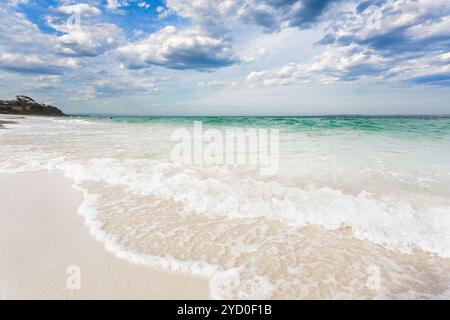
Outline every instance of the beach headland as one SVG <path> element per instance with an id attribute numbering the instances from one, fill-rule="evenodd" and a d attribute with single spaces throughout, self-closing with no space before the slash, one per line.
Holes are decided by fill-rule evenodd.
<path id="1" fill-rule="evenodd" d="M 19 95 L 15 97 L 16 99 L 8 101 L 0 100 L 0 114 L 26 115 L 51 116 L 55 116 L 59 117 L 66 116 L 61 110 L 56 107 L 50 105 L 38 103 L 33 99 L 27 96 Z"/>

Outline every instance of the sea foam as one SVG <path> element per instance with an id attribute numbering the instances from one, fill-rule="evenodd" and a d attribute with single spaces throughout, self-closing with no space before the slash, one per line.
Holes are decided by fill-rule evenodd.
<path id="1" fill-rule="evenodd" d="M 283 297 L 307 298 L 328 297 L 385 297 L 407 295 L 402 284 L 409 283 L 416 297 L 440 296 L 448 292 L 448 272 L 450 252 L 450 204 L 448 198 L 449 167 L 447 157 L 438 151 L 448 140 L 430 140 L 406 142 L 400 138 L 382 135 L 353 136 L 354 141 L 336 144 L 336 134 L 309 136 L 302 133 L 286 133 L 290 150 L 282 149 L 282 171 L 274 178 L 260 177 L 255 169 L 229 166 L 185 166 L 173 163 L 166 158 L 170 151 L 170 142 L 166 139 L 175 126 L 166 124 L 138 125 L 72 120 L 24 120 L 23 124 L 1 133 L 0 150 L 4 156 L 0 161 L 0 172 L 47 170 L 60 170 L 75 181 L 75 187 L 83 192 L 84 201 L 79 209 L 92 235 L 104 243 L 106 249 L 131 262 L 209 277 L 212 298 L 261 299 Z M 385 281 L 376 294 L 367 289 L 366 281 L 372 266 L 381 266 Z M 426 287 L 436 279 L 441 279 L 434 287 L 434 296 Z M 423 147 L 430 151 L 423 155 L 415 150 Z"/>

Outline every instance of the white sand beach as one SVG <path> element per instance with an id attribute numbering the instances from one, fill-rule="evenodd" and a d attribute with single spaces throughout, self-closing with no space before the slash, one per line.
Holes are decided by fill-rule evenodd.
<path id="1" fill-rule="evenodd" d="M 238 126 L 250 120 L 256 128 L 265 129 L 284 121 L 280 142 L 279 173 L 273 176 L 264 176 L 249 164 L 243 166 L 179 164 L 170 158 L 174 143 L 170 138 L 175 130 L 193 125 L 191 118 L 115 118 L 77 117 L 67 118 L 2 116 L 5 125 L 0 134 L 0 299 L 134 299 L 338 299 L 447 299 L 450 285 L 449 198 L 449 132 L 448 119 L 365 119 L 315 119 L 303 118 L 274 120 L 261 118 L 239 119 L 204 119 L 204 129 L 222 130 L 229 125 Z M 78 266 L 81 273 L 81 290 L 70 290 L 66 282 L 74 279 Z M 379 128 L 376 132 L 366 130 L 367 125 Z M 69 266 L 76 266 L 71 274 L 66 273 Z"/>
<path id="2" fill-rule="evenodd" d="M 83 217 L 76 212 L 82 201 L 82 193 L 70 187 L 72 182 L 59 173 L 44 172 L 29 173 L 0 174 L 0 299 L 209 299 L 208 279 L 189 275 L 157 270 L 146 266 L 135 265 L 117 257 L 104 249 L 103 244 L 90 235 L 87 227 L 83 222 Z M 72 265 L 79 266 L 81 271 L 81 290 L 69 290 L 66 284 L 68 277 L 67 268 Z"/>
<path id="3" fill-rule="evenodd" d="M 450 0 L 296 0 L 166 1 L 138 0 L 54 0 L 50 1 L 4 0 L 0 6 L 0 299 L 12 299 L 176 299 L 181 306 L 188 299 L 263 301 L 270 300 L 419 300 L 450 299 Z"/>

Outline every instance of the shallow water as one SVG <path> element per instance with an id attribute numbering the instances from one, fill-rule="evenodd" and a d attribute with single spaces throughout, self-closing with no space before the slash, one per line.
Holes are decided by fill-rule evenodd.
<path id="1" fill-rule="evenodd" d="M 107 118 L 79 117 L 70 119 L 34 118 L 23 119 L 0 132 L 0 171 L 62 170 L 84 192 L 85 201 L 80 209 L 94 235 L 119 256 L 132 261 L 209 276 L 213 298 L 449 298 L 450 283 L 450 118 L 274 117 L 121 117 Z M 192 131 L 193 121 L 202 121 L 205 129 L 250 128 L 275 128 L 280 130 L 280 165 L 276 176 L 263 176 L 256 165 L 185 165 L 173 162 L 170 155 L 175 143 L 169 137 L 180 126 Z"/>

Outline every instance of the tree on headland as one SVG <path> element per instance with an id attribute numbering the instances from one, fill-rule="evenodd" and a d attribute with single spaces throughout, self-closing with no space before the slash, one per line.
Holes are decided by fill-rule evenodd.
<path id="1" fill-rule="evenodd" d="M 66 116 L 61 110 L 56 107 L 49 105 L 37 103 L 35 100 L 30 97 L 23 95 L 17 95 L 15 100 L 6 101 L 0 100 L 0 114 L 14 114 L 31 115 L 54 116 Z"/>

